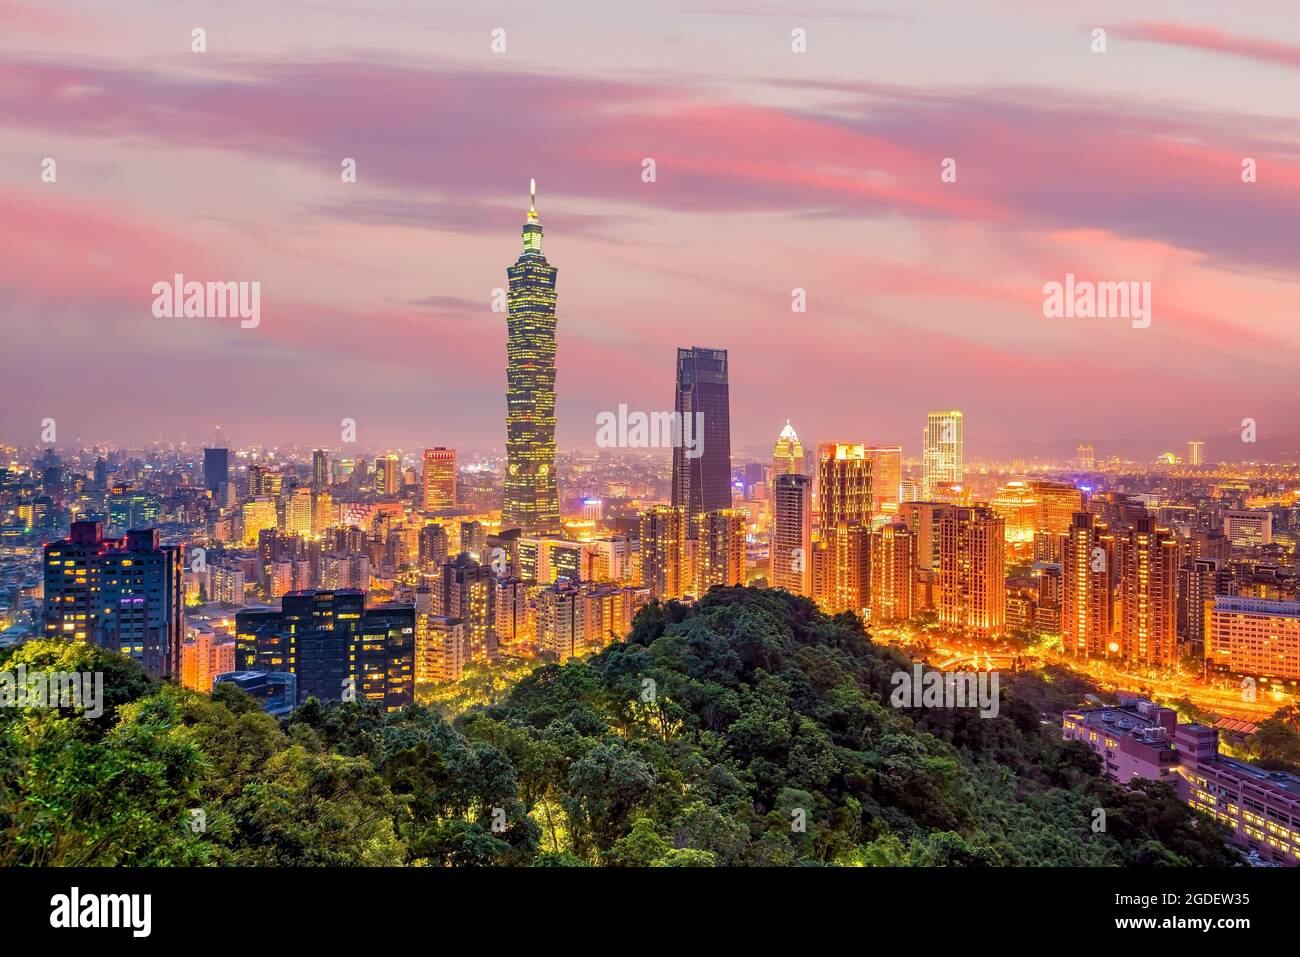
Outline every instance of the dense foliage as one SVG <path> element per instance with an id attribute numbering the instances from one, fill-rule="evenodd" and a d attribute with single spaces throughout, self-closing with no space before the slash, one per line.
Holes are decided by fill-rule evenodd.
<path id="1" fill-rule="evenodd" d="M 1197 865 L 1235 862 L 1220 826 L 1192 815 L 1164 784 L 1144 784 L 1130 791 L 1102 781 L 1091 750 L 1060 741 L 1059 710 L 1079 703 L 1089 686 L 1067 672 L 1049 671 L 1004 682 L 999 716 L 985 719 L 973 710 L 891 708 L 891 674 L 911 664 L 895 651 L 873 645 L 851 614 L 828 618 L 806 600 L 773 590 L 715 589 L 693 607 L 652 605 L 641 613 L 628 640 L 590 658 L 536 669 L 495 705 L 471 710 L 452 724 L 422 706 L 385 716 L 369 706 L 307 703 L 283 723 L 264 715 L 246 695 L 223 685 L 210 697 L 151 682 L 131 664 L 86 646 L 36 640 L 9 653 L 0 669 L 104 670 L 108 707 L 98 720 L 65 711 L 6 710 L 0 713 L 0 864 L 511 865 L 715 866 L 821 864 L 908 865 Z M 192 808 L 204 809 L 207 828 L 197 833 L 189 825 Z M 1105 812 L 1105 831 L 1094 832 L 1097 808 Z"/>

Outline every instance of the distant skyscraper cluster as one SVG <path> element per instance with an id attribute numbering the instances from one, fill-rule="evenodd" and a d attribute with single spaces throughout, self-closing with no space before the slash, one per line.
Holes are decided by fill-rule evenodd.
<path id="1" fill-rule="evenodd" d="M 50 448 L 36 458 L 20 484 L 0 474 L 0 494 L 12 496 L 11 520 L 0 536 L 43 543 L 39 631 L 103 646 L 198 691 L 234 682 L 279 715 L 307 699 L 372 701 L 391 711 L 477 669 L 537 658 L 564 662 L 626 636 L 639 609 L 652 600 L 699 601 L 715 588 L 760 583 L 812 599 L 824 612 L 857 614 L 880 635 L 907 633 L 919 619 L 946 635 L 988 641 L 1043 639 L 1075 656 L 1117 660 L 1158 672 L 1192 655 L 1214 670 L 1300 686 L 1300 606 L 1295 568 L 1299 502 L 1273 474 L 1220 475 L 1206 460 L 1200 439 L 1117 482 L 1113 458 L 1100 463 L 1090 442 L 1058 465 L 967 466 L 962 410 L 928 412 L 918 456 L 905 461 L 903 446 L 841 436 L 805 445 L 789 419 L 777 432 L 770 458 L 732 460 L 729 352 L 718 347 L 678 347 L 672 367 L 675 435 L 671 457 L 598 459 L 556 449 L 556 269 L 544 256 L 534 193 L 522 232 L 523 250 L 507 271 L 505 456 L 461 459 L 456 449 L 438 445 L 404 450 L 227 448 L 223 439 L 162 461 L 97 448 L 71 470 Z"/>

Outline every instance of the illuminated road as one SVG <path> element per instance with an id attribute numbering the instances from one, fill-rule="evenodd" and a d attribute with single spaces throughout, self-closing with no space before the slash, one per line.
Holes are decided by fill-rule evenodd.
<path id="1" fill-rule="evenodd" d="M 1109 661 L 1076 659 L 1049 648 L 1010 650 L 1004 645 L 935 632 L 922 635 L 908 634 L 897 629 L 873 628 L 873 640 L 899 647 L 912 654 L 923 656 L 931 666 L 944 670 L 976 668 L 1006 670 L 1041 667 L 1047 664 L 1061 665 L 1085 675 L 1101 689 L 1109 691 L 1128 691 L 1163 700 L 1185 699 L 1196 707 L 1220 716 L 1258 722 L 1297 700 L 1295 695 L 1261 690 L 1252 702 L 1239 685 L 1230 679 L 1213 679 L 1208 682 L 1200 677 L 1167 670 L 1159 673 L 1146 673 L 1127 670 Z M 923 650 L 917 639 L 928 643 L 928 651 Z"/>

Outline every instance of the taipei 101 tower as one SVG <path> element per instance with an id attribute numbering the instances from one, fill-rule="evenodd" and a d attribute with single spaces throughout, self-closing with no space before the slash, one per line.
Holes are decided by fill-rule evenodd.
<path id="1" fill-rule="evenodd" d="M 542 251 L 543 228 L 536 211 L 536 183 L 531 181 L 531 205 L 522 232 L 523 252 L 509 269 L 507 360 L 507 468 L 504 485 L 501 529 L 520 528 L 526 534 L 560 533 L 561 529 L 555 469 L 555 440 L 556 268 L 548 263 Z"/>

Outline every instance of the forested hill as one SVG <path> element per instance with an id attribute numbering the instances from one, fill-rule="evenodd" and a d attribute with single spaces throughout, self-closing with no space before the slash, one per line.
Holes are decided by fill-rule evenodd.
<path id="1" fill-rule="evenodd" d="M 147 680 L 133 665 L 83 645 L 38 641 L 5 653 L 0 669 L 103 670 L 110 705 L 97 720 L 65 712 L 0 710 L 0 830 L 0 864 L 339 864 L 725 866 L 819 864 L 914 865 L 1192 865 L 1236 863 L 1219 826 L 1195 817 L 1161 784 L 1129 791 L 1101 781 L 1092 751 L 1060 740 L 1059 709 L 1076 704 L 1087 686 L 1066 674 L 1025 675 L 1003 681 L 999 715 L 983 719 L 975 709 L 896 709 L 889 704 L 892 674 L 911 665 L 895 651 L 872 645 L 855 616 L 826 617 L 808 601 L 782 592 L 737 588 L 714 589 L 694 607 L 652 605 L 641 613 L 628 640 L 589 658 L 539 669 L 518 683 L 502 703 L 464 715 L 452 725 L 422 706 L 386 716 L 361 705 L 303 705 L 283 724 L 261 713 L 249 698 L 224 685 L 211 698 Z M 206 824 L 198 833 L 189 826 L 197 808 Z M 1093 828 L 1102 809 L 1105 831 Z"/>

